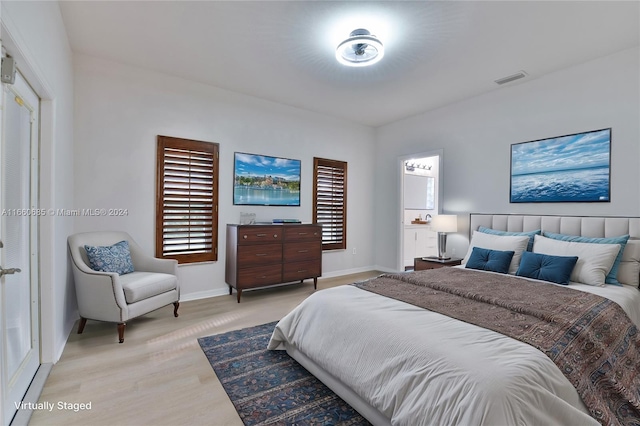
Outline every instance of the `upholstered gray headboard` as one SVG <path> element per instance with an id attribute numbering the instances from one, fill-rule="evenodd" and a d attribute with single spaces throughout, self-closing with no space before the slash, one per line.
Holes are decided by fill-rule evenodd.
<path id="1" fill-rule="evenodd" d="M 490 214 L 481 214 L 471 213 L 470 218 L 470 235 L 481 226 L 503 231 L 518 232 L 539 230 L 562 234 L 598 238 L 609 238 L 629 234 L 630 238 L 625 247 L 617 278 L 622 283 L 640 287 L 640 217 L 597 217 L 575 216 L 528 215 Z"/>
<path id="2" fill-rule="evenodd" d="M 483 214 L 471 213 L 470 218 L 470 233 L 482 226 L 498 230 L 515 232 L 530 231 L 540 229 L 544 231 L 572 235 L 578 235 L 588 237 L 612 237 L 629 234 L 632 239 L 640 239 L 640 218 L 614 217 L 559 216 L 543 215 L 489 214 Z"/>

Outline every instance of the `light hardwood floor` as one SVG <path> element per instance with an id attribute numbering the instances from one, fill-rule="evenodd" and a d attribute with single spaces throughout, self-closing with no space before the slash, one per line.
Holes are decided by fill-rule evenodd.
<path id="1" fill-rule="evenodd" d="M 53 404 L 52 411 L 35 410 L 29 424 L 33 426 L 44 425 L 131 425 L 242 425 L 241 421 L 198 344 L 196 338 L 279 320 L 313 292 L 313 284 L 309 279 L 306 283 L 261 290 L 243 292 L 241 304 L 236 303 L 236 294 L 181 303 L 178 318 L 174 318 L 172 305 L 128 322 L 126 327 L 124 344 L 118 344 L 115 324 L 88 321 L 82 336 L 77 334 L 77 323 L 71 334 L 60 360 L 53 367 L 39 400 Z M 317 291 L 376 276 L 378 272 L 371 272 L 319 280 Z M 91 403 L 91 409 L 78 411 L 59 409 L 59 403 Z"/>

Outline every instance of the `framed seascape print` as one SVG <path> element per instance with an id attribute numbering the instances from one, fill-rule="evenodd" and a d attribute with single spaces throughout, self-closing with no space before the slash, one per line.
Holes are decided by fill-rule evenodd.
<path id="1" fill-rule="evenodd" d="M 519 143 L 511 145 L 511 164 L 510 203 L 547 202 L 610 202 L 611 127 L 609 128 L 545 139 Z"/>
<path id="2" fill-rule="evenodd" d="M 300 206 L 300 193 L 301 161 L 299 160 L 236 152 L 234 156 L 234 180 L 233 205 L 288 206 Z"/>

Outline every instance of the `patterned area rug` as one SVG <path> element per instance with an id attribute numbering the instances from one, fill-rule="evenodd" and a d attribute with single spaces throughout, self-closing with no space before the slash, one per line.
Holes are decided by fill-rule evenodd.
<path id="1" fill-rule="evenodd" d="M 276 322 L 197 339 L 215 372 L 245 425 L 249 426 L 260 425 L 370 425 L 363 417 L 288 355 L 285 351 L 270 351 L 266 348 Z"/>

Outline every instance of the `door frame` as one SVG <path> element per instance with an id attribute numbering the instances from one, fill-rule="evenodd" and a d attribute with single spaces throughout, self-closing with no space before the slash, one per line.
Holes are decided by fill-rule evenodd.
<path id="1" fill-rule="evenodd" d="M 397 224 L 397 242 L 398 246 L 396 263 L 398 271 L 404 271 L 404 224 L 404 165 L 405 161 L 416 158 L 433 157 L 439 157 L 438 161 L 437 204 L 437 215 L 442 212 L 443 173 L 443 163 L 444 165 L 443 149 L 433 150 L 415 153 L 414 154 L 398 156 L 397 161 L 398 191 L 400 199 L 399 206 L 397 213 L 398 217 Z"/>
<path id="2" fill-rule="evenodd" d="M 54 181 L 55 183 L 56 97 L 48 81 L 55 76 L 49 74 L 38 65 L 35 52 L 26 48 L 29 44 L 17 23 L 3 10 L 0 14 L 1 47 L 15 59 L 19 69 L 40 99 L 40 128 L 38 197 L 40 206 L 55 206 L 55 200 Z M 61 296 L 57 296 L 54 287 L 54 278 L 60 269 L 66 270 L 66 265 L 54 265 L 53 256 L 56 240 L 60 239 L 55 230 L 55 217 L 46 216 L 39 219 L 39 242 L 40 312 L 40 367 L 23 401 L 37 402 L 41 390 L 54 362 L 60 358 L 66 335 L 61 335 L 56 325 L 59 321 L 56 314 L 56 306 L 60 305 Z M 30 416 L 29 411 L 19 411 L 14 420 L 26 424 Z M 4 414 L 0 405 L 0 419 Z M 67 286 L 64 281 L 60 286 Z"/>
<path id="3" fill-rule="evenodd" d="M 7 397 L 15 402 L 19 398 L 24 398 L 21 391 L 24 384 L 25 395 L 41 364 L 41 353 L 40 348 L 41 338 L 39 314 L 40 297 L 38 232 L 38 214 L 29 214 L 28 219 L 29 270 L 30 318 L 31 328 L 30 332 L 32 348 L 17 370 L 15 376 L 19 385 L 13 392 L 20 390 L 20 394 L 2 394 L 2 404 Z M 12 85 L 4 84 L 2 88 L 3 102 L 3 111 L 7 110 L 14 96 L 20 107 L 28 110 L 30 115 L 29 134 L 30 143 L 28 156 L 29 180 L 29 205 L 23 207 L 33 212 L 40 212 L 38 197 L 39 171 L 39 106 L 40 100 L 21 73 L 16 72 L 16 82 Z M 4 376 L 5 370 L 3 365 L 0 370 L 3 385 L 2 392 L 11 388 L 9 377 Z M 6 143 L 7 118 L 3 114 L 2 119 L 2 144 Z M 2 410 L 3 421 L 6 416 L 13 412 L 13 407 L 4 406 Z M 4 337 L 0 342 L 0 353 L 4 353 Z M 1 266 L 10 267 L 4 258 Z M 4 333 L 6 324 L 2 323 L 0 328 Z M 3 286 L 19 284 L 5 282 Z M 2 250 L 7 250 L 11 247 L 6 247 Z M 10 300 L 3 300 L 5 304 Z M 5 318 L 0 318 L 1 323 Z M 4 385 L 9 386 L 5 390 Z M 0 234 L 4 238 L 5 234 Z"/>
<path id="4" fill-rule="evenodd" d="M 25 48 L 28 44 L 21 33 L 22 29 L 3 11 L 0 15 L 0 36 L 2 48 L 15 59 L 16 63 L 22 74 L 40 99 L 40 121 L 39 172 L 38 191 L 39 203 L 41 207 L 55 207 L 54 185 L 55 169 L 54 161 L 55 155 L 55 112 L 56 108 L 54 93 L 47 81 L 54 76 L 49 76 L 37 64 L 35 53 Z M 56 352 L 56 347 L 65 346 L 54 340 L 66 339 L 66 336 L 58 336 L 55 327 L 56 321 L 54 312 L 55 300 L 60 299 L 55 295 L 53 278 L 56 274 L 56 267 L 53 263 L 54 243 L 56 238 L 55 225 L 55 218 L 51 216 L 42 216 L 39 221 L 40 299 L 40 340 L 41 364 L 56 362 L 61 354 Z M 58 268 L 66 268 L 66 265 L 59 265 Z"/>

